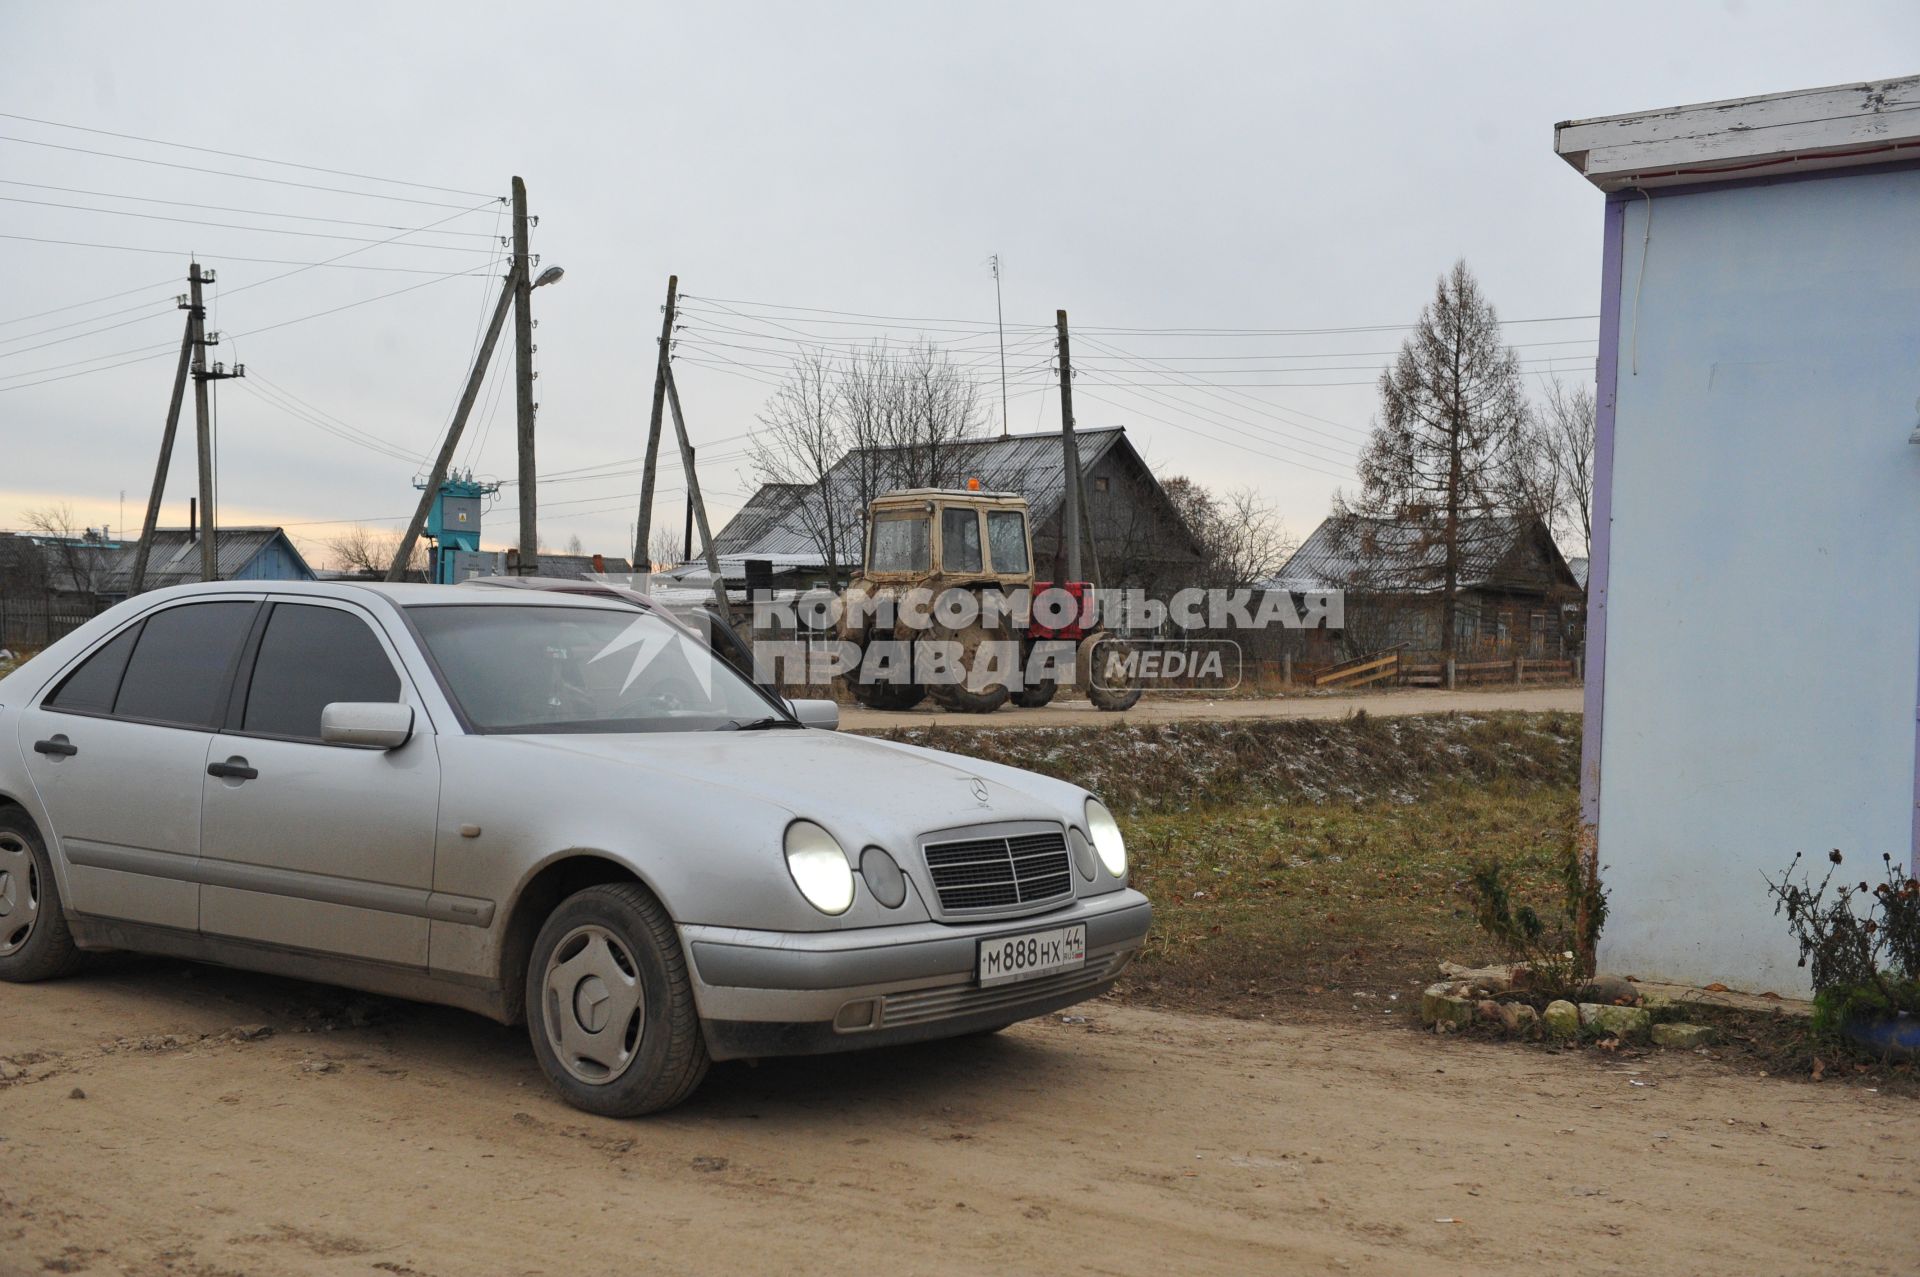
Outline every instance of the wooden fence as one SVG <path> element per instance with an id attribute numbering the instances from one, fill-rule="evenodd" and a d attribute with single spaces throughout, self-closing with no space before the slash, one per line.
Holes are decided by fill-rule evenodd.
<path id="1" fill-rule="evenodd" d="M 1384 683 L 1435 688 L 1496 685 L 1517 685 L 1581 681 L 1583 673 L 1579 659 L 1541 659 L 1521 657 L 1499 660 L 1453 662 L 1450 676 L 1448 662 L 1425 659 L 1410 659 L 1406 652 L 1396 649 L 1371 653 L 1341 663 L 1324 666 L 1295 665 L 1290 659 L 1261 665 L 1264 672 L 1249 670 L 1250 678 L 1269 685 L 1276 674 L 1280 687 L 1307 687 L 1317 690 L 1343 690 Z"/>
<path id="2" fill-rule="evenodd" d="M 30 599 L 0 597 L 0 647 L 15 651 L 42 649 L 63 637 L 105 610 L 104 606 Z"/>

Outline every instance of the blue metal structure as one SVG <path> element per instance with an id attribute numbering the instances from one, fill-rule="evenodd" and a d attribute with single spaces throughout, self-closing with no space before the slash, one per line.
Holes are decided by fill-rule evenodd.
<path id="1" fill-rule="evenodd" d="M 429 578 L 432 583 L 451 584 L 455 582 L 454 557 L 457 552 L 478 552 L 480 544 L 482 499 L 498 491 L 499 482 L 475 480 L 470 471 L 449 473 L 438 489 L 427 519 L 426 533 L 435 543 L 429 558 Z M 425 489 L 425 482 L 416 482 L 416 488 Z"/>

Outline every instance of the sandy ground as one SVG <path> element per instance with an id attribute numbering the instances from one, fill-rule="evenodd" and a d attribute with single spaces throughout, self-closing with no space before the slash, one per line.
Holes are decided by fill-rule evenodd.
<path id="1" fill-rule="evenodd" d="M 831 1059 L 720 1067 L 687 1107 L 647 1121 L 598 1120 L 561 1106 L 542 1086 L 522 1035 L 469 1016 L 211 969 L 134 962 L 57 984 L 0 988 L 0 1057 L 26 1074 L 0 1086 L 0 1272 L 393 1274 L 870 1271 L 909 1273 L 1911 1273 L 1920 1268 L 1920 1104 L 1851 1087 L 1737 1076 L 1698 1056 L 1610 1057 L 1430 1038 L 1388 1020 L 1238 1022 L 1091 1003 L 1081 1023 L 1054 1017 L 988 1039 Z M 257 1022 L 276 1030 L 257 1041 L 230 1032 Z"/>
<path id="2" fill-rule="evenodd" d="M 1478 689 L 1451 692 L 1417 689 L 1334 695 L 1303 695 L 1280 698 L 1209 699 L 1168 694 L 1147 697 L 1126 712 L 1106 713 L 1095 710 L 1087 701 L 1058 700 L 1038 710 L 1007 706 L 989 716 L 938 711 L 926 703 L 910 712 L 884 712 L 843 705 L 840 718 L 843 728 L 866 730 L 937 725 L 977 727 L 1070 727 L 1189 721 L 1221 721 L 1287 718 L 1342 718 L 1362 709 L 1370 714 L 1393 715 L 1486 710 L 1581 711 L 1584 691 L 1579 687 L 1548 687 L 1544 688 Z"/>

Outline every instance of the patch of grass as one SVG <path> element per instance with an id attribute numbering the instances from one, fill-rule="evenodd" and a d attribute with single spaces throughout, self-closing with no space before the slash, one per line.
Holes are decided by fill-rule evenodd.
<path id="1" fill-rule="evenodd" d="M 1508 782 L 1524 786 L 1576 786 L 1582 726 L 1579 714 L 1515 712 L 1378 717 L 1360 712 L 1343 719 L 1131 724 L 1084 728 L 891 728 L 873 735 L 1025 768 L 1072 781 L 1100 795 L 1117 813 L 1202 813 L 1228 804 L 1414 802 L 1444 786 Z"/>
<path id="2" fill-rule="evenodd" d="M 1579 714 L 1506 712 L 1219 723 L 1122 724 L 1099 728 L 1009 730 L 897 728 L 879 735 L 1059 776 L 1094 790 L 1115 810 L 1129 842 L 1133 883 L 1156 905 L 1155 931 L 1121 987 L 1127 996 L 1180 1008 L 1257 1015 L 1281 1001 L 1351 1002 L 1357 990 L 1383 1011 L 1407 1004 L 1443 959 L 1491 957 L 1464 888 L 1474 863 L 1497 856 L 1522 893 L 1556 891 L 1577 808 Z"/>
<path id="3" fill-rule="evenodd" d="M 1368 993 L 1380 1011 L 1407 1004 L 1442 959 L 1468 960 L 1485 946 L 1464 887 L 1475 860 L 1499 854 L 1518 884 L 1538 892 L 1553 889 L 1578 798 L 1575 788 L 1501 782 L 1485 786 L 1450 785 L 1414 804 L 1380 800 L 1358 804 L 1232 804 L 1190 813 L 1137 813 L 1121 818 L 1133 860 L 1133 881 L 1156 905 L 1154 932 L 1123 986 L 1132 998 L 1184 1008 L 1255 1014 L 1302 998 L 1349 1003 L 1356 992 Z"/>

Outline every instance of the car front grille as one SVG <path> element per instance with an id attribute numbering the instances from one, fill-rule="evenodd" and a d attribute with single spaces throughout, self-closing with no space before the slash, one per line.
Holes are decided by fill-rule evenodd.
<path id="1" fill-rule="evenodd" d="M 1065 837 L 1059 830 L 970 838 L 929 843 L 924 848 L 925 860 L 943 912 L 950 915 L 1015 909 L 1069 897 L 1072 892 L 1072 863 Z"/>
<path id="2" fill-rule="evenodd" d="M 936 1022 L 989 1012 L 1013 1010 L 1025 1004 L 1088 990 L 1114 978 L 1130 959 L 1131 953 L 1120 953 L 1089 959 L 1085 968 L 1009 984 L 983 988 L 975 985 L 953 985 L 884 995 L 877 1028 Z"/>

